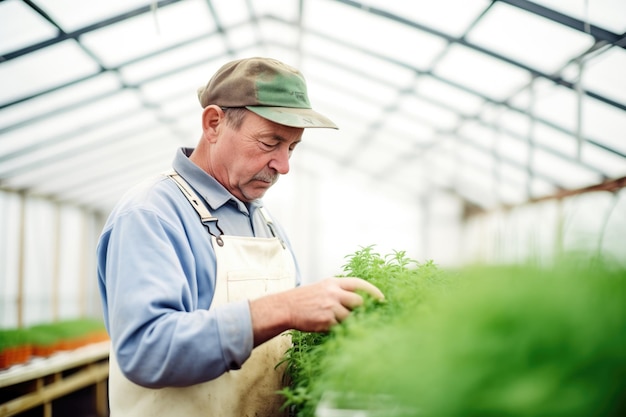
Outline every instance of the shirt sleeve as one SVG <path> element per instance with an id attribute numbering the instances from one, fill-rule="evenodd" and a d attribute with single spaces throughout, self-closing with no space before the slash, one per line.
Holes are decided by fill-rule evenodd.
<path id="1" fill-rule="evenodd" d="M 105 319 L 112 341 L 112 348 L 124 375 L 130 380 L 145 387 L 186 386 L 211 380 L 232 369 L 238 369 L 249 356 L 253 346 L 252 326 L 248 301 L 242 301 L 208 309 L 198 308 L 198 283 L 195 256 L 179 226 L 171 225 L 153 212 L 135 208 L 118 215 L 103 233 L 98 246 L 98 274 L 105 312 Z"/>

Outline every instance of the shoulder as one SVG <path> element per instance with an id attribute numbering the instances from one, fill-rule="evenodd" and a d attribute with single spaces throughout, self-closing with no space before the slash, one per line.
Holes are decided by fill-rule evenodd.
<path id="1" fill-rule="evenodd" d="M 158 174 L 144 180 L 129 189 L 120 199 L 109 215 L 108 224 L 112 224 L 120 217 L 144 213 L 146 215 L 154 216 L 165 221 L 171 221 L 178 222 L 181 217 L 185 217 L 185 210 L 189 204 L 181 204 L 186 201 L 181 192 L 171 179 L 162 174 Z"/>

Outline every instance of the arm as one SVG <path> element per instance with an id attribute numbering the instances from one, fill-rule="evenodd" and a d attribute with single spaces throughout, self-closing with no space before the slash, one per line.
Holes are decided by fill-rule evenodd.
<path id="1" fill-rule="evenodd" d="M 209 301 L 201 298 L 210 296 L 212 290 L 205 279 L 197 280 L 198 268 L 197 259 L 201 259 L 203 265 L 211 265 L 209 252 L 195 252 L 189 245 L 189 237 L 151 211 L 132 209 L 116 217 L 113 225 L 104 233 L 98 249 L 100 288 L 102 292 L 106 319 L 113 345 L 112 353 L 116 354 L 121 370 L 128 379 L 140 385 L 148 387 L 183 386 L 194 384 L 212 379 L 231 369 L 237 369 L 250 354 L 253 341 L 248 302 L 231 303 L 208 311 Z"/>

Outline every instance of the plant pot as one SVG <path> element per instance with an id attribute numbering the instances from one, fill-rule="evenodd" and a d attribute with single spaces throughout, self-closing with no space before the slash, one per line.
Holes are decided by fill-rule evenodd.
<path id="1" fill-rule="evenodd" d="M 45 345 L 33 345 L 33 356 L 42 357 L 48 357 L 54 354 L 57 350 L 55 344 L 49 344 Z"/>
<path id="2" fill-rule="evenodd" d="M 32 354 L 32 346 L 28 344 L 22 345 L 9 347 L 5 348 L 0 354 L 0 369 L 4 369 L 16 365 L 25 363 L 29 361 Z"/>

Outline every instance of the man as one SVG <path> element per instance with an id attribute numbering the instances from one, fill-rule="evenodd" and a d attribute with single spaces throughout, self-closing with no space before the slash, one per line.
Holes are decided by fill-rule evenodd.
<path id="1" fill-rule="evenodd" d="M 351 310 L 363 302 L 358 290 L 383 299 L 379 289 L 358 278 L 328 278 L 303 287 L 289 242 L 280 226 L 271 219 L 260 199 L 279 177 L 289 172 L 289 159 L 306 128 L 337 128 L 333 122 L 311 109 L 304 79 L 298 70 L 273 59 L 252 58 L 226 63 L 198 93 L 202 108 L 202 135 L 195 149 L 180 149 L 174 159 L 173 170 L 151 179 L 123 197 L 108 219 L 98 245 L 98 276 L 106 324 L 113 344 L 110 359 L 109 395 L 111 416 L 276 416 L 282 400 L 276 392 L 283 384 L 281 371 L 275 368 L 291 341 L 283 333 L 288 330 L 325 331 L 348 316 Z"/>

